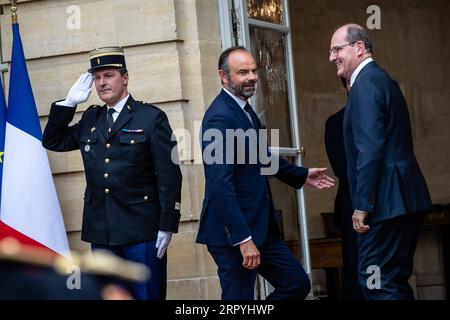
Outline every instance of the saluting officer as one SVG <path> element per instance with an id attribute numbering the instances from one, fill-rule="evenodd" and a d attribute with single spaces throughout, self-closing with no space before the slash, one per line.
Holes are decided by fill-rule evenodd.
<path id="1" fill-rule="evenodd" d="M 82 240 L 90 242 L 92 249 L 107 249 L 125 259 L 146 264 L 151 270 L 150 280 L 146 283 L 137 283 L 133 285 L 132 291 L 136 299 L 165 300 L 167 279 L 167 260 L 166 251 L 173 233 L 177 232 L 180 218 L 181 183 L 182 178 L 176 157 L 176 142 L 172 140 L 172 131 L 165 113 L 153 105 L 135 101 L 128 92 L 127 88 L 129 77 L 126 67 L 123 49 L 119 47 L 104 47 L 89 52 L 91 69 L 75 83 L 64 100 L 53 103 L 43 137 L 43 144 L 46 149 L 59 152 L 81 149 L 87 185 L 84 197 L 84 206 L 82 232 Z M 93 81 L 100 99 L 106 104 L 102 106 L 91 106 L 84 112 L 80 121 L 74 125 L 68 126 L 73 118 L 77 104 L 84 102 L 89 98 Z"/>

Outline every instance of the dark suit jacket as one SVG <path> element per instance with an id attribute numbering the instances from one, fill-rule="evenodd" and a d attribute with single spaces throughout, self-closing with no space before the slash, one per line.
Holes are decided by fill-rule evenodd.
<path id="1" fill-rule="evenodd" d="M 176 141 L 171 141 L 172 131 L 165 113 L 154 106 L 136 101 L 130 96 L 114 124 L 111 134 L 106 131 L 106 106 L 93 106 L 86 110 L 77 124 L 69 126 L 76 109 L 52 104 L 48 122 L 43 135 L 43 144 L 46 149 L 60 152 L 80 149 L 82 154 L 87 184 L 84 201 L 82 240 L 98 244 L 118 245 L 129 244 L 156 240 L 158 230 L 177 232 L 180 216 L 179 206 L 181 195 L 181 174 L 178 164 L 174 164 L 171 159 L 172 149 L 176 147 Z"/>
<path id="2" fill-rule="evenodd" d="M 344 137 L 347 160 L 349 184 L 353 208 L 369 212 L 368 223 L 386 220 L 408 213 L 427 210 L 431 209 L 431 202 L 426 183 L 414 154 L 410 121 L 407 105 L 398 84 L 384 71 L 375 62 L 371 62 L 362 69 L 352 87 L 349 96 L 344 118 Z"/>
<path id="3" fill-rule="evenodd" d="M 334 204 L 334 215 L 335 225 L 340 228 L 353 228 L 352 217 L 353 211 L 348 184 L 346 156 L 345 154 L 343 126 L 345 107 L 328 118 L 325 125 L 325 145 L 327 154 L 334 173 L 339 180 L 339 184 Z"/>
<path id="4" fill-rule="evenodd" d="M 248 159 L 242 164 L 237 164 L 237 149 L 235 145 L 233 150 L 227 149 L 227 145 L 224 140 L 222 147 L 223 164 L 217 163 L 208 164 L 204 162 L 205 177 L 206 181 L 205 194 L 198 233 L 197 242 L 213 246 L 231 246 L 251 236 L 256 245 L 263 244 L 273 223 L 277 221 L 267 176 L 261 175 L 261 169 L 263 165 L 259 162 L 252 165 Z M 217 129 L 225 138 L 227 129 L 238 129 L 249 130 L 252 125 L 245 113 L 235 101 L 223 89 L 213 102 L 205 114 L 202 124 L 202 135 L 206 133 L 208 129 Z M 301 188 L 307 179 L 308 169 L 293 165 L 280 158 L 279 167 L 276 177 L 282 181 L 296 188 Z M 225 157 L 234 151 L 234 164 L 226 164 Z M 201 146 L 204 151 L 212 143 L 203 137 Z M 250 154 L 247 143 L 245 151 L 246 155 Z"/>

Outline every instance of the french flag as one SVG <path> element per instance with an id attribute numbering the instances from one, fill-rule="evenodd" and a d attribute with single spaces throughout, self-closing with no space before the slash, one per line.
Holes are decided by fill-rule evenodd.
<path id="1" fill-rule="evenodd" d="M 12 49 L 8 106 L 6 113 L 6 122 L 4 116 L 5 102 L 1 98 L 3 91 L 0 96 L 0 123 L 0 169 L 2 169 L 0 224 L 0 240 L 7 237 L 12 237 L 27 245 L 32 245 L 48 249 L 55 253 L 69 258 L 69 247 L 63 219 L 50 168 L 46 151 L 42 145 L 42 134 L 34 98 L 29 78 L 19 31 L 19 25 L 15 23 L 13 27 L 13 44 Z M 2 143 L 2 132 L 4 132 L 4 150 Z"/>

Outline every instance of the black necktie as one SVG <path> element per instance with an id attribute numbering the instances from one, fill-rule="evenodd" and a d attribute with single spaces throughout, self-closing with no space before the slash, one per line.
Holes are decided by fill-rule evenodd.
<path id="1" fill-rule="evenodd" d="M 245 111 L 250 115 L 253 125 L 254 128 L 256 129 L 260 129 L 260 125 L 259 124 L 260 122 L 255 112 L 252 107 L 251 107 L 249 103 L 247 103 L 244 108 Z"/>
<path id="2" fill-rule="evenodd" d="M 111 108 L 109 108 L 107 112 L 107 121 L 108 131 L 112 131 L 111 130 L 113 126 L 114 122 L 113 114 L 116 112 L 115 109 Z"/>

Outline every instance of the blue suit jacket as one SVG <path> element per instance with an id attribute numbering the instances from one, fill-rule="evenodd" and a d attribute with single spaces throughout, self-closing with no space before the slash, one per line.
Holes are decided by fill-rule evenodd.
<path id="1" fill-rule="evenodd" d="M 349 184 L 353 208 L 369 212 L 368 223 L 390 219 L 407 213 L 430 210 L 431 202 L 426 183 L 414 154 L 410 121 L 408 109 L 402 93 L 397 83 L 384 71 L 373 61 L 364 67 L 358 75 L 351 89 L 344 117 L 344 139 L 346 151 Z"/>
<path id="2" fill-rule="evenodd" d="M 213 246 L 231 246 L 251 236 L 256 245 L 262 245 L 267 236 L 270 229 L 276 220 L 275 213 L 267 176 L 261 175 L 261 170 L 263 166 L 258 160 L 256 164 L 251 164 L 248 158 L 249 147 L 247 143 L 245 149 L 246 159 L 243 164 L 236 164 L 238 152 L 235 145 L 233 150 L 228 149 L 225 140 L 222 147 L 223 163 L 215 163 L 209 164 L 204 161 L 205 181 L 206 179 L 205 194 L 198 233 L 197 242 Z M 205 114 L 202 124 L 202 134 L 206 133 L 208 129 L 215 129 L 220 131 L 225 138 L 227 129 L 240 129 L 247 130 L 253 128 L 251 123 L 242 109 L 223 89 L 213 102 Z M 296 188 L 301 188 L 307 179 L 308 169 L 293 165 L 280 158 L 279 169 L 275 176 L 282 181 Z M 234 150 L 234 164 L 225 163 L 226 154 L 230 155 Z M 212 142 L 202 138 L 202 150 L 205 151 Z"/>

